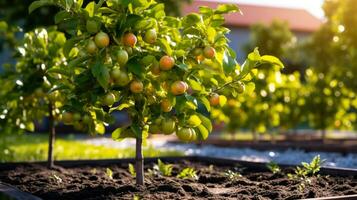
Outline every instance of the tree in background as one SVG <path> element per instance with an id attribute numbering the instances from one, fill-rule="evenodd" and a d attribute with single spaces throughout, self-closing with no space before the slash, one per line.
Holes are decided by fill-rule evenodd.
<path id="1" fill-rule="evenodd" d="M 292 74 L 282 74 L 281 79 L 282 77 L 282 82 L 281 86 L 277 89 L 275 93 L 276 97 L 276 103 L 282 105 L 283 109 L 280 113 L 280 123 L 279 128 L 281 132 L 285 133 L 291 129 L 295 135 L 298 126 L 305 122 L 306 117 L 305 115 L 308 111 L 304 110 L 306 101 L 307 101 L 306 96 L 306 91 L 303 84 L 300 80 L 300 72 L 295 72 Z"/>
<path id="2" fill-rule="evenodd" d="M 255 47 L 259 47 L 259 51 L 263 53 L 263 54 L 278 55 L 286 65 L 286 68 L 284 68 L 284 72 L 288 73 L 292 73 L 294 71 L 300 71 L 302 74 L 304 71 L 304 54 L 300 54 L 300 43 L 298 43 L 297 39 L 291 31 L 290 31 L 288 23 L 283 21 L 278 20 L 274 20 L 270 25 L 266 25 L 261 23 L 257 23 L 250 28 L 251 33 L 250 37 L 250 41 L 244 46 L 242 50 L 246 54 L 252 51 Z"/>
<path id="3" fill-rule="evenodd" d="M 31 131 L 35 131 L 35 122 L 41 121 L 45 117 L 49 118 L 49 129 L 48 168 L 53 167 L 53 149 L 55 138 L 55 124 L 59 121 L 61 110 L 65 100 L 64 94 L 56 90 L 57 86 L 57 82 L 65 83 L 63 76 L 57 73 L 62 71 L 66 63 L 62 52 L 62 48 L 66 41 L 65 35 L 57 31 L 53 28 L 46 29 L 40 28 L 30 32 L 25 33 L 24 39 L 21 43 L 16 45 L 17 52 L 15 57 L 16 61 L 15 66 L 6 68 L 6 71 L 1 76 L 2 87 L 0 113 L 2 113 L 0 120 L 0 128 L 2 132 L 18 130 Z"/>
<path id="4" fill-rule="evenodd" d="M 334 78 L 333 74 L 327 74 L 316 72 L 310 69 L 306 70 L 306 85 L 303 87 L 306 91 L 306 102 L 304 110 L 306 111 L 309 126 L 317 130 L 321 130 L 321 139 L 326 141 L 326 130 L 331 129 L 342 129 L 346 130 L 353 129 L 353 123 L 356 119 L 356 113 L 350 112 L 351 106 L 351 102 L 356 98 L 355 94 L 347 86 L 346 88 L 342 81 Z"/>
<path id="5" fill-rule="evenodd" d="M 309 77 L 308 84 L 311 92 L 311 82 L 316 84 L 314 93 L 315 99 L 321 106 L 330 104 L 337 101 L 335 108 L 331 111 L 329 107 L 326 112 L 332 112 L 326 118 L 337 117 L 340 109 L 345 110 L 347 107 L 346 113 L 352 115 L 356 113 L 357 103 L 355 96 L 357 92 L 357 80 L 356 76 L 357 72 L 357 33 L 355 26 L 357 23 L 356 3 L 352 0 L 341 1 L 337 0 L 326 0 L 323 6 L 325 13 L 326 21 L 306 45 L 304 49 L 309 57 L 309 64 L 314 72 L 309 74 L 318 78 Z M 320 126 L 324 129 L 325 123 L 331 124 L 333 122 L 326 122 L 320 115 Z M 328 97 L 337 93 L 328 91 L 334 91 L 335 87 L 339 90 L 333 101 Z M 339 103 L 345 96 L 350 97 L 349 106 L 346 99 L 343 103 Z M 350 123 L 356 123 L 352 116 Z M 351 90 L 347 94 L 343 91 L 347 89 Z M 331 85 L 336 85 L 336 81 L 338 83 L 333 89 Z M 319 105 L 315 108 L 321 108 Z M 321 100 L 318 96 L 323 97 Z M 319 118 L 316 115 L 315 119 Z"/>

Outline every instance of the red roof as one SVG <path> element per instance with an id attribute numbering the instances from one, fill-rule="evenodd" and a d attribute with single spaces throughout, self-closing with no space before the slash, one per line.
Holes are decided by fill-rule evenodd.
<path id="1" fill-rule="evenodd" d="M 303 9 L 286 8 L 255 5 L 241 4 L 237 4 L 241 10 L 243 14 L 238 13 L 234 13 L 226 15 L 226 25 L 242 27 L 248 27 L 256 23 L 270 24 L 273 20 L 278 19 L 282 20 L 287 21 L 289 25 L 291 30 L 295 31 L 306 32 L 311 32 L 315 31 L 319 28 L 322 23 L 322 21 L 307 11 Z M 185 14 L 193 12 L 197 12 L 200 6 L 207 6 L 212 8 L 216 8 L 219 4 L 223 4 L 218 1 L 194 0 L 192 4 L 185 5 L 183 11 Z"/>

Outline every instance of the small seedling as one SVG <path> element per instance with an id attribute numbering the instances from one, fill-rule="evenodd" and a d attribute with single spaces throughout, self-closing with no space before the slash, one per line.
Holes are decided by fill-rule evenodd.
<path id="1" fill-rule="evenodd" d="M 318 155 L 314 157 L 310 163 L 302 162 L 302 167 L 297 166 L 293 174 L 288 174 L 288 177 L 291 179 L 301 181 L 300 186 L 299 184 L 299 189 L 302 190 L 304 189 L 306 185 L 310 185 L 311 183 L 311 177 L 315 176 L 320 170 L 321 166 L 324 161 L 325 160 L 321 160 L 320 156 Z"/>
<path id="2" fill-rule="evenodd" d="M 183 169 L 177 176 L 177 178 L 186 179 L 191 179 L 198 180 L 198 176 L 197 173 L 194 168 L 191 168 L 190 167 Z"/>
<path id="3" fill-rule="evenodd" d="M 53 174 L 50 178 L 55 180 L 58 184 L 62 183 L 63 181 L 60 177 L 55 174 Z"/>
<path id="4" fill-rule="evenodd" d="M 158 160 L 158 164 L 155 164 L 152 170 L 149 169 L 149 173 L 150 175 L 159 176 L 159 175 L 164 176 L 170 176 L 172 175 L 172 171 L 173 167 L 172 164 L 166 164 L 159 159 Z"/>
<path id="5" fill-rule="evenodd" d="M 94 175 L 97 173 L 97 169 L 96 168 L 92 168 L 94 169 L 90 170 L 90 172 L 93 176 Z"/>
<path id="6" fill-rule="evenodd" d="M 135 168 L 133 164 L 129 164 L 128 169 L 130 174 L 134 177 L 136 176 L 136 173 Z"/>
<path id="7" fill-rule="evenodd" d="M 109 179 L 113 179 L 113 172 L 110 168 L 106 168 L 106 174 Z"/>
<path id="8" fill-rule="evenodd" d="M 228 177 L 230 180 L 236 180 L 241 178 L 242 176 L 239 172 L 235 172 L 231 170 L 227 170 L 224 174 L 224 176 Z"/>
<path id="9" fill-rule="evenodd" d="M 209 165 L 208 170 L 208 171 L 213 172 L 214 170 L 214 165 Z"/>
<path id="10" fill-rule="evenodd" d="M 272 161 L 268 163 L 266 164 L 268 165 L 266 165 L 269 170 L 274 174 L 280 173 L 281 171 L 281 169 L 278 165 L 278 164 Z"/>

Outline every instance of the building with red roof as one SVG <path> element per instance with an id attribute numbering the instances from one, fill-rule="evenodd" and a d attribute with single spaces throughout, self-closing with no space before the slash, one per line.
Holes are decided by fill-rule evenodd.
<path id="1" fill-rule="evenodd" d="M 242 58 L 246 56 L 239 53 L 242 46 L 248 42 L 250 34 L 249 27 L 257 23 L 270 24 L 275 20 L 281 20 L 287 22 L 291 30 L 296 36 L 300 40 L 311 34 L 313 32 L 319 29 L 322 23 L 322 20 L 316 17 L 306 10 L 297 8 L 287 8 L 259 5 L 241 4 L 237 4 L 242 13 L 234 13 L 225 15 L 226 21 L 226 26 L 231 29 L 231 33 L 228 36 L 231 41 L 230 46 L 238 52 L 238 58 Z M 186 14 L 193 12 L 197 12 L 200 6 L 206 6 L 212 8 L 216 8 L 219 4 L 223 4 L 218 0 L 215 1 L 211 0 L 195 0 L 190 4 L 188 4 L 183 7 L 183 13 Z"/>

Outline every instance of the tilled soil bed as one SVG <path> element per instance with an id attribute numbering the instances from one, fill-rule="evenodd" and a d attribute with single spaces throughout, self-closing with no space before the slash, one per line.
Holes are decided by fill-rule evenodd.
<path id="1" fill-rule="evenodd" d="M 57 167 L 53 170 L 49 170 L 42 165 L 22 165 L 10 170 L 2 170 L 0 173 L 0 181 L 14 186 L 23 191 L 28 192 L 43 199 L 64 199 L 68 200 L 89 199 L 132 199 L 136 197 L 143 199 L 251 199 L 296 199 L 335 196 L 357 194 L 357 176 L 342 177 L 338 177 L 326 175 L 322 175 L 310 178 L 310 182 L 303 187 L 301 181 L 288 179 L 286 174 L 294 171 L 288 168 L 283 170 L 282 174 L 275 174 L 262 170 L 253 170 L 240 165 L 235 164 L 211 165 L 206 162 L 201 162 L 182 160 L 178 160 L 173 163 L 172 177 L 167 177 L 145 174 L 146 187 L 139 187 L 135 186 L 135 180 L 129 172 L 127 163 L 103 166 L 82 166 L 66 168 L 62 167 Z M 186 167 L 191 167 L 197 170 L 198 180 L 182 179 L 175 177 L 179 172 Z M 236 172 L 240 171 L 241 176 L 236 176 L 232 179 L 225 173 L 229 170 Z M 146 171 L 153 168 L 153 163 L 145 165 Z M 108 177 L 107 168 L 113 171 L 112 178 Z"/>

